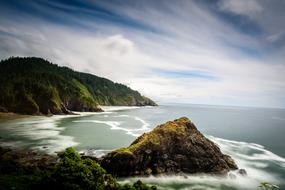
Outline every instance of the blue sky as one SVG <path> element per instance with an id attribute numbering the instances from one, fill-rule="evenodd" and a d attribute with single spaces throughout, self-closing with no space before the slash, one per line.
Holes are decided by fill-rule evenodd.
<path id="1" fill-rule="evenodd" d="M 154 99 L 160 103 L 169 102 L 247 106 L 276 107 L 285 107 L 285 11 L 285 0 L 248 0 L 244 1 L 230 0 L 180 0 L 176 1 L 166 0 L 153 1 L 149 0 L 122 0 L 106 1 L 86 0 L 82 1 L 76 0 L 31 0 L 27 1 L 15 0 L 0 0 L 0 58 L 4 59 L 13 56 L 33 56 L 42 57 L 60 65 L 68 66 L 77 70 L 102 76 L 127 85 Z"/>

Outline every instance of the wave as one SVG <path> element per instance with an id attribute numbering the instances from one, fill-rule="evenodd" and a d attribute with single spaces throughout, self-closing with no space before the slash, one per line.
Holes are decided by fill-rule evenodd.
<path id="1" fill-rule="evenodd" d="M 279 156 L 268 150 L 263 146 L 258 144 L 252 143 L 243 142 L 230 140 L 210 136 L 208 137 L 219 145 L 221 149 L 230 153 L 234 153 L 237 157 L 241 157 L 244 159 L 255 161 L 273 161 L 283 165 L 284 163 L 285 165 L 285 158 Z"/>
<path id="2" fill-rule="evenodd" d="M 55 154 L 58 152 L 63 150 L 68 147 L 73 147 L 79 145 L 79 143 L 74 140 L 74 137 L 68 136 L 59 135 L 54 138 L 42 140 L 39 144 L 38 146 L 33 146 L 32 149 L 44 152 L 48 154 Z"/>
<path id="3" fill-rule="evenodd" d="M 113 130 L 120 130 L 125 131 L 127 135 L 130 135 L 136 137 L 140 136 L 142 133 L 147 131 L 150 130 L 149 125 L 147 122 L 142 119 L 138 117 L 133 117 L 134 119 L 142 123 L 142 125 L 140 128 L 128 129 L 130 128 L 125 128 L 121 126 L 122 122 L 123 121 L 111 121 L 93 120 L 77 120 L 72 122 L 81 123 L 87 122 L 90 123 L 97 123 L 104 124 L 111 127 L 110 129 Z M 132 117 L 128 115 L 120 115 L 118 116 L 114 116 L 117 117 Z"/>
<path id="4" fill-rule="evenodd" d="M 99 106 L 105 111 L 120 111 L 124 110 L 137 109 L 141 107 L 136 106 Z"/>
<path id="5" fill-rule="evenodd" d="M 112 114 L 113 112 L 111 110 L 107 111 L 107 110 L 103 112 L 83 112 L 73 111 L 73 113 L 78 114 L 73 116 L 75 117 L 82 116 L 97 115 L 101 115 Z"/>
<path id="6" fill-rule="evenodd" d="M 98 149 L 88 149 L 86 150 L 80 150 L 79 152 L 80 154 L 84 154 L 86 156 L 96 157 L 99 158 L 112 151 L 113 150 Z"/>
<path id="7" fill-rule="evenodd" d="M 235 179 L 228 177 L 217 177 L 209 175 L 194 175 L 176 176 L 172 176 L 163 176 L 157 177 L 153 176 L 147 177 L 140 177 L 120 179 L 118 180 L 123 184 L 138 181 L 136 180 L 141 180 L 146 183 L 158 186 L 158 189 L 169 190 L 226 190 L 257 190 L 260 183 L 249 178 L 240 176 L 237 175 Z"/>
<path id="8" fill-rule="evenodd" d="M 42 152 L 50 154 L 54 154 L 59 151 L 63 150 L 70 146 L 75 146 L 79 144 L 79 143 L 75 141 L 73 137 L 69 136 L 62 135 L 61 133 L 65 128 L 61 127 L 57 127 L 61 119 L 69 117 L 79 117 L 74 115 L 69 115 L 67 116 L 52 116 L 50 117 L 36 116 L 24 118 L 20 118 L 12 121 L 8 121 L 7 123 L 1 123 L 1 128 L 2 132 L 9 132 L 0 142 L 1 146 L 16 148 L 28 148 L 33 150 L 37 150 Z"/>
<path id="9" fill-rule="evenodd" d="M 150 128 L 149 129 L 150 124 L 149 124 L 144 120 L 138 117 L 134 117 L 135 120 L 139 121 L 143 124 L 141 128 L 141 130 L 149 130 Z"/>

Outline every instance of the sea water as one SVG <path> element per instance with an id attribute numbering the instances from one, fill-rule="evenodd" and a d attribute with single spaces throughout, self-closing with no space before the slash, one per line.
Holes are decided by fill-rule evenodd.
<path id="1" fill-rule="evenodd" d="M 157 185 L 162 189 L 242 189 L 258 189 L 259 182 L 269 182 L 280 185 L 281 189 L 285 189 L 285 145 L 284 141 L 285 129 L 285 109 L 218 106 L 194 105 L 184 105 L 174 104 L 172 105 L 163 105 L 156 107 L 102 107 L 106 112 L 98 113 L 79 113 L 79 115 L 63 116 L 53 116 L 49 117 L 39 116 L 16 117 L 7 119 L 5 118 L 0 119 L 0 144 L 3 146 L 10 146 L 18 148 L 26 148 L 46 153 L 53 154 L 67 147 L 73 146 L 79 151 L 94 156 L 101 156 L 114 149 L 121 147 L 127 146 L 137 137 L 145 132 L 149 131 L 157 125 L 180 117 L 185 116 L 192 120 L 200 131 L 213 141 L 218 144 L 223 152 L 233 157 L 236 160 L 238 167 L 246 169 L 248 175 L 244 177 L 236 174 L 236 179 L 222 177 L 224 178 L 202 175 L 156 177 L 150 177 L 140 178 L 145 182 Z M 139 178 L 127 178 L 119 180 L 123 183 L 137 180 Z"/>

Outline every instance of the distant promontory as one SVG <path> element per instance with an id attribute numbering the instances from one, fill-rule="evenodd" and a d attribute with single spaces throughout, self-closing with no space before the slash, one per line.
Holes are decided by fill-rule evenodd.
<path id="1" fill-rule="evenodd" d="M 6 60 L 2 60 L 0 63 L 0 78 L 1 82 L 0 89 L 0 112 L 11 112 L 27 114 L 66 114 L 71 113 L 71 111 L 102 111 L 99 105 L 109 106 L 156 106 L 155 102 L 136 91 L 122 84 L 115 83 L 110 80 L 90 74 L 75 71 L 67 67 L 61 67 L 41 58 L 31 57 L 27 57 L 23 58 L 19 57 L 13 57 Z"/>

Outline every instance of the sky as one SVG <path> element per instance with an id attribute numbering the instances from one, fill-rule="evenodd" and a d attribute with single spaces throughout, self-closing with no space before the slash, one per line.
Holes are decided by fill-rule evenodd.
<path id="1" fill-rule="evenodd" d="M 126 85 L 153 99 L 160 104 L 167 103 L 183 103 L 225 105 L 265 107 L 285 107 L 285 0 L 165 0 L 103 0 L 26 0 L 0 0 L 0 59 L 4 59 L 14 56 L 30 56 L 41 57 L 59 65 L 66 66 L 79 71 L 91 73 Z"/>

